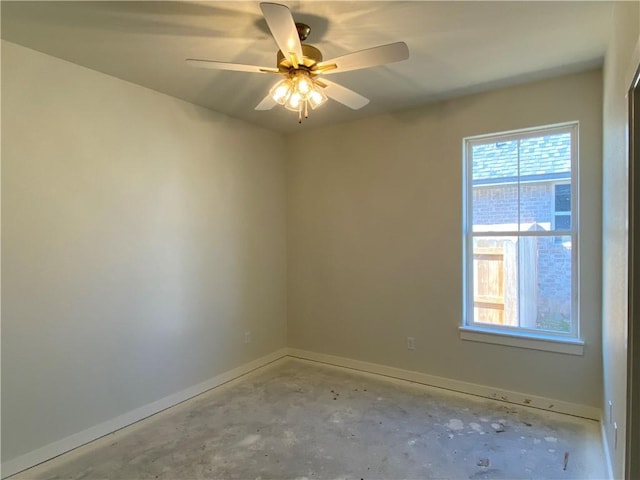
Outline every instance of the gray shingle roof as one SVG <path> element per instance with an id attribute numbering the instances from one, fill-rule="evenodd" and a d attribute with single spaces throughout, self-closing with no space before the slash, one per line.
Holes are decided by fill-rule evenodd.
<path id="1" fill-rule="evenodd" d="M 502 183 L 510 183 L 516 181 L 519 167 L 520 181 L 535 180 L 547 180 L 563 178 L 569 178 L 571 170 L 571 137 L 569 132 L 543 136 L 521 139 L 519 149 L 520 157 L 518 166 L 518 140 L 513 140 L 502 142 L 472 145 L 472 152 L 473 184 Z"/>

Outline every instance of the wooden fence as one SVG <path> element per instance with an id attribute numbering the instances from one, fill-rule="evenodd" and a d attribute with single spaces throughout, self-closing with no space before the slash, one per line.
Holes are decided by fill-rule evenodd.
<path id="1" fill-rule="evenodd" d="M 494 245 L 475 246 L 473 253 L 474 289 L 474 318 L 476 323 L 482 323 L 536 328 L 537 306 L 537 252 L 536 239 L 532 237 L 520 237 L 517 243 L 511 240 L 487 241 Z"/>

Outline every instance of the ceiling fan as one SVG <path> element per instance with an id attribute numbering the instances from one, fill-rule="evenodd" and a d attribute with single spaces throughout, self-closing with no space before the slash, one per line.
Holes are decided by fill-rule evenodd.
<path id="1" fill-rule="evenodd" d="M 330 98 L 355 110 L 363 107 L 369 103 L 368 99 L 355 92 L 336 83 L 326 80 L 326 75 L 377 66 L 404 60 L 409 57 L 408 47 L 403 41 L 362 50 L 324 61 L 321 52 L 315 47 L 304 43 L 311 30 L 308 25 L 294 22 L 292 15 L 288 7 L 274 3 L 260 3 L 262 13 L 279 49 L 275 68 L 198 59 L 186 59 L 187 65 L 204 68 L 280 75 L 285 77 L 274 85 L 267 96 L 254 108 L 258 110 L 268 110 L 279 104 L 290 110 L 298 113 L 298 122 L 302 123 L 302 117 L 307 118 L 309 106 L 313 109 L 323 104 Z"/>

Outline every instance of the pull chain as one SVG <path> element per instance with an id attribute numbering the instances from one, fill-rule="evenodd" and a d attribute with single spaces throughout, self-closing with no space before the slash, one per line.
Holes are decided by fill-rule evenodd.
<path id="1" fill-rule="evenodd" d="M 304 103 L 304 117 L 305 119 L 308 118 L 308 101 L 305 100 Z M 302 106 L 301 106 L 298 111 L 298 123 L 301 124 L 302 122 Z"/>

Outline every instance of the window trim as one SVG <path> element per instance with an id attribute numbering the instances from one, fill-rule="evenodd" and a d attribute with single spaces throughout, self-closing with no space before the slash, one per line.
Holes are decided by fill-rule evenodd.
<path id="1" fill-rule="evenodd" d="M 495 343 L 519 347 L 582 355 L 584 343 L 580 337 L 579 285 L 579 178 L 578 154 L 579 150 L 579 123 L 576 121 L 497 133 L 465 137 L 462 142 L 463 168 L 463 311 L 462 325 L 459 329 L 461 339 L 490 343 Z M 472 176 L 472 146 L 490 141 L 496 143 L 524 139 L 559 133 L 571 133 L 571 175 L 568 181 L 553 181 L 555 198 L 555 183 L 567 183 L 571 185 L 571 230 L 552 231 L 553 235 L 528 234 L 532 236 L 570 236 L 572 240 L 571 251 L 572 274 L 571 305 L 571 331 L 567 333 L 535 330 L 517 327 L 473 323 L 474 300 L 473 289 L 473 237 L 490 236 L 527 236 L 527 232 L 518 231 L 506 232 L 474 232 L 471 218 L 473 193 Z M 555 203 L 552 223 L 555 228 Z"/>

